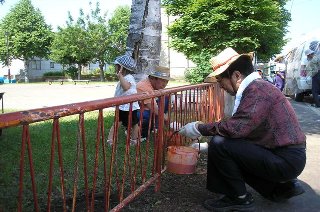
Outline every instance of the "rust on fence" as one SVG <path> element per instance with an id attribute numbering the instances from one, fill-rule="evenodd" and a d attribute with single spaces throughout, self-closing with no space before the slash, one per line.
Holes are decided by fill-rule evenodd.
<path id="1" fill-rule="evenodd" d="M 14 129 L 16 133 L 22 125 L 20 155 L 18 166 L 20 166 L 18 180 L 18 194 L 11 194 L 12 203 L 0 201 L 0 211 L 11 210 L 25 211 L 29 210 L 42 211 L 75 211 L 79 209 L 89 211 L 99 210 L 110 211 L 116 211 L 120 210 L 154 183 L 156 191 L 160 189 L 161 176 L 166 166 L 166 147 L 170 145 L 187 145 L 191 141 L 173 133 L 186 123 L 197 120 L 205 122 L 217 121 L 223 118 L 223 93 L 219 86 L 209 83 L 204 84 L 183 86 L 160 90 L 149 93 L 137 94 L 129 96 L 104 99 L 10 113 L 0 115 L 0 129 Z M 131 139 L 133 110 L 132 105 L 135 101 L 141 102 L 147 99 L 152 99 L 152 108 L 158 105 L 159 115 L 155 115 L 153 109 L 149 111 L 140 103 L 139 127 L 138 138 L 134 144 Z M 127 127 L 123 127 L 119 121 L 119 105 L 126 103 L 130 104 Z M 39 132 L 50 134 L 47 140 L 39 140 L 34 134 L 48 125 L 52 132 L 46 131 Z M 112 142 L 108 143 L 107 129 L 113 128 Z M 148 119 L 144 117 L 145 112 L 151 113 Z M 4 130 L 2 138 L 7 136 Z M 31 187 L 31 193 L 26 190 Z M 73 120 L 74 114 L 78 119 Z M 27 202 L 34 202 L 32 206 Z M 41 144 L 46 147 L 40 148 Z"/>

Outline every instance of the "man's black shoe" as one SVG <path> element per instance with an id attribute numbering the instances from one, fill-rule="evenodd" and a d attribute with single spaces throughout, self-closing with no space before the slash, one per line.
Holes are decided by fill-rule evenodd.
<path id="1" fill-rule="evenodd" d="M 211 199 L 206 200 L 204 203 L 204 207 L 209 210 L 212 211 L 218 212 L 227 211 L 254 211 L 254 200 L 251 194 L 249 193 L 248 192 L 244 198 L 232 197 L 225 196 L 222 198 L 217 200 Z"/>
<path id="2" fill-rule="evenodd" d="M 274 191 L 270 199 L 271 200 L 275 202 L 282 202 L 295 196 L 297 196 L 304 193 L 305 191 L 297 179 L 296 179 L 283 183 L 279 183 L 279 184 Z"/>

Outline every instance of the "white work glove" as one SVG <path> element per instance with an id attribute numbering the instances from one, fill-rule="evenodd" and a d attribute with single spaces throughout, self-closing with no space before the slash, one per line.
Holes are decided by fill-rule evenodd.
<path id="1" fill-rule="evenodd" d="M 203 122 L 197 121 L 196 122 L 192 122 L 187 124 L 184 126 L 179 130 L 179 134 L 195 140 L 196 139 L 197 139 L 202 136 L 198 129 L 198 124 L 200 124 Z"/>

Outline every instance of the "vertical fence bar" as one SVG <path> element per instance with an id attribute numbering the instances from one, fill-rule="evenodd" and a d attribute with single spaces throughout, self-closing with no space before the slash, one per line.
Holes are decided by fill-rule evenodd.
<path id="1" fill-rule="evenodd" d="M 39 211 L 39 208 L 37 194 L 35 180 L 35 175 L 33 163 L 31 145 L 29 131 L 29 125 L 27 125 L 26 137 L 27 141 L 28 154 L 30 170 L 30 174 L 32 185 L 33 197 L 34 207 L 35 211 Z"/>
<path id="2" fill-rule="evenodd" d="M 51 211 L 51 199 L 52 189 L 53 171 L 55 147 L 55 143 L 54 141 L 56 137 L 56 130 L 57 132 L 56 126 L 57 128 L 56 123 L 55 119 L 54 119 L 52 132 L 51 143 L 50 161 L 49 174 L 48 194 L 47 199 L 47 211 Z"/>
<path id="3" fill-rule="evenodd" d="M 19 185 L 18 202 L 18 211 L 20 212 L 22 211 L 23 195 L 23 185 L 24 167 L 24 160 L 26 145 L 26 141 L 28 133 L 28 125 L 23 125 L 22 141 L 21 144 L 20 162 L 20 168 Z"/>
<path id="4" fill-rule="evenodd" d="M 163 133 L 164 117 L 164 112 L 165 96 L 161 96 L 160 99 L 159 103 L 158 122 L 158 137 L 156 141 L 155 139 L 156 144 L 157 148 L 156 146 L 157 152 L 156 173 L 159 174 L 159 178 L 157 179 L 156 184 L 155 190 L 156 192 L 159 191 L 161 183 L 161 179 L 162 162 L 163 144 Z"/>
<path id="5" fill-rule="evenodd" d="M 106 199 L 110 200 L 111 191 L 112 177 L 114 172 L 113 171 L 114 164 L 117 167 L 116 163 L 117 165 L 116 156 L 116 147 L 117 143 L 115 139 L 115 138 L 118 133 L 118 128 L 119 112 L 118 107 L 117 105 L 115 112 L 115 116 L 114 121 L 115 119 L 114 126 L 115 131 L 114 129 L 113 141 L 111 158 L 109 168 L 109 172 L 107 188 L 106 193 Z M 110 206 L 110 201 L 106 202 L 105 210 L 109 210 Z M 116 177 L 115 175 L 116 180 L 116 184 L 119 191 L 118 180 L 118 174 L 116 170 Z"/>
<path id="6" fill-rule="evenodd" d="M 57 140 L 58 156 L 59 164 L 60 178 L 61 188 L 61 192 L 63 203 L 63 210 L 66 211 L 67 211 L 66 202 L 65 190 L 64 177 L 63 163 L 62 154 L 62 149 L 61 142 L 60 131 L 59 118 L 55 119 L 54 120 L 56 124 L 57 132 Z"/>
<path id="7" fill-rule="evenodd" d="M 81 126 L 82 122 L 84 119 L 84 115 L 82 112 L 80 115 L 79 113 L 79 118 L 77 136 L 76 154 L 76 157 L 74 171 L 74 178 L 73 183 L 74 181 L 73 188 L 73 193 L 72 208 L 72 212 L 76 211 L 75 210 L 77 194 L 77 190 L 79 174 L 79 160 L 81 152 L 81 140 L 82 130 Z"/>
<path id="8" fill-rule="evenodd" d="M 87 154 L 86 141 L 84 125 L 84 115 L 85 114 L 81 113 L 79 118 L 80 120 L 80 133 L 82 144 L 83 162 L 84 181 L 85 187 L 85 198 L 87 211 L 89 211 L 90 207 L 89 192 L 88 178 L 87 163 Z"/>
<path id="9" fill-rule="evenodd" d="M 119 105 L 128 102 L 120 98 L 109 100 L 96 101 L 69 105 L 63 107 L 45 108 L 38 111 L 34 111 L 4 116 L 0 114 L 0 128 L 7 127 L 11 124 L 23 123 L 23 128 L 20 157 L 19 189 L 18 198 L 18 212 L 23 210 L 24 179 L 26 147 L 28 154 L 35 212 L 40 210 L 37 194 L 36 179 L 34 170 L 33 155 L 29 130 L 29 123 L 52 119 L 53 125 L 51 137 L 50 156 L 47 197 L 47 211 L 51 211 L 53 199 L 56 188 L 53 181 L 55 164 L 55 149 L 57 144 L 58 163 L 61 193 L 61 206 L 63 211 L 69 210 L 69 206 L 72 211 L 77 211 L 78 191 L 80 171 L 81 150 L 83 155 L 83 170 L 86 211 L 95 211 L 95 200 L 98 182 L 97 178 L 101 176 L 98 170 L 103 165 L 104 201 L 104 210 L 108 212 L 111 207 L 110 199 L 117 201 L 118 205 L 114 207 L 115 211 L 122 208 L 136 197 L 151 183 L 155 183 L 155 191 L 160 190 L 160 177 L 165 168 L 165 157 L 167 145 L 171 144 L 167 139 L 173 129 L 175 130 L 189 122 L 199 120 L 206 122 L 219 120 L 223 115 L 223 94 L 217 86 L 212 84 L 194 85 L 157 91 L 155 93 L 124 97 L 130 104 L 129 117 L 124 153 L 116 151 L 121 150 L 123 145 L 119 136 Z M 76 148 L 73 175 L 73 186 L 70 193 L 66 190 L 67 178 L 65 183 L 65 176 L 62 151 L 63 147 L 61 140 L 59 118 L 65 116 L 73 115 L 79 113 Z M 140 137 L 135 147 L 130 150 L 130 137 L 132 130 L 132 101 L 144 101 L 146 99 L 152 99 L 151 104 L 150 118 L 148 122 L 148 134 L 146 143 L 142 146 Z M 94 153 L 90 153 L 94 159 L 94 164 L 92 177 L 88 177 L 87 149 L 86 144 L 84 122 L 84 116 L 87 111 L 95 111 L 99 110 L 95 140 Z M 103 109 L 116 105 L 114 125 L 113 143 L 110 158 L 107 156 L 109 152 L 106 145 Z M 164 121 L 165 102 L 167 97 L 170 97 L 168 112 L 168 122 Z M 174 140 L 173 145 L 188 145 L 189 139 L 183 138 Z M 155 98 L 159 98 L 159 112 L 156 118 L 154 111 L 157 106 L 155 102 Z M 142 114 L 145 109 L 141 104 L 139 124 L 142 125 Z M 111 192 L 117 192 L 118 200 L 111 198 Z M 73 201 L 67 204 L 66 195 L 70 195 Z M 88 179 L 92 179 L 92 188 L 89 188 Z M 22 117 L 18 121 L 14 120 L 10 122 L 13 117 Z M 103 163 L 99 164 L 99 158 L 103 157 Z M 100 141 L 102 145 L 102 156 L 100 152 Z M 148 159 L 154 150 L 153 158 Z M 141 173 L 141 182 L 137 179 Z M 113 179 L 115 187 L 111 187 Z M 121 159 L 123 164 L 118 164 Z M 176 124 L 170 125 L 173 121 Z M 141 128 L 138 133 L 141 135 Z M 123 153 L 123 158 L 119 158 Z"/>
<path id="10" fill-rule="evenodd" d="M 100 138 L 101 129 L 101 125 L 103 121 L 103 114 L 101 109 L 100 108 L 98 118 L 98 122 L 96 136 L 95 154 L 94 165 L 94 170 L 92 186 L 91 204 L 91 211 L 94 211 L 95 199 L 96 184 L 98 172 L 99 151 L 100 142 L 101 136 Z"/>

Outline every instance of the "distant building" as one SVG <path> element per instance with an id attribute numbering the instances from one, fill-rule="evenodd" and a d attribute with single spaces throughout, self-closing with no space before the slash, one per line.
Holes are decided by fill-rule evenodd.
<path id="1" fill-rule="evenodd" d="M 192 68 L 196 66 L 192 61 L 187 59 L 185 55 L 176 51 L 171 48 L 168 47 L 170 42 L 170 39 L 167 33 L 167 26 L 168 26 L 178 18 L 179 17 L 176 17 L 168 16 L 163 9 L 161 12 L 162 31 L 161 42 L 161 44 L 160 65 L 166 66 L 170 68 L 172 77 L 178 79 L 184 79 L 184 73 L 187 69 Z"/>

